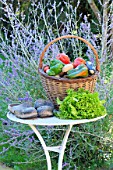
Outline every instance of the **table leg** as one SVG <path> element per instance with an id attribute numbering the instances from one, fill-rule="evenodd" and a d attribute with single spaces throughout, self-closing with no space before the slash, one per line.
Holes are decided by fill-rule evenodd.
<path id="1" fill-rule="evenodd" d="M 68 139 L 68 137 L 70 133 L 71 129 L 73 125 L 69 125 L 68 129 L 67 129 L 64 137 L 62 142 L 61 147 L 59 154 L 58 165 L 58 170 L 62 170 L 62 165 L 64 153 L 66 147 L 66 143 Z"/>
<path id="2" fill-rule="evenodd" d="M 52 170 L 51 161 L 50 156 L 48 151 L 58 152 L 59 153 L 58 166 L 58 170 L 62 170 L 62 165 L 64 153 L 66 146 L 66 145 L 68 138 L 69 135 L 72 127 L 74 125 L 69 125 L 68 129 L 67 129 L 61 145 L 62 146 L 59 146 L 47 147 L 41 135 L 34 125 L 29 125 L 33 131 L 34 131 L 41 143 L 45 153 L 47 162 L 48 170 Z"/>
<path id="3" fill-rule="evenodd" d="M 33 131 L 34 131 L 41 143 L 45 153 L 47 162 L 48 170 L 52 170 L 51 161 L 49 153 L 46 145 L 41 135 L 34 125 L 29 125 Z"/>

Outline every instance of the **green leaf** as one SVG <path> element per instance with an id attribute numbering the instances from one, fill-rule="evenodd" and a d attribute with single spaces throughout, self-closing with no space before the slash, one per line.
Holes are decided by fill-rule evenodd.
<path id="1" fill-rule="evenodd" d="M 59 98 L 57 98 L 57 104 L 60 105 L 62 104 L 62 100 L 61 102 Z"/>
<path id="2" fill-rule="evenodd" d="M 14 170 L 21 170 L 16 164 L 14 167 Z"/>
<path id="3" fill-rule="evenodd" d="M 57 102 L 60 106 L 59 108 L 59 112 L 58 116 L 59 118 L 68 119 L 89 119 L 104 115 L 105 113 L 106 115 L 106 110 L 103 104 L 106 102 L 104 100 L 99 100 L 99 96 L 97 92 L 93 93 L 91 93 L 87 90 L 82 89 L 84 88 L 79 88 L 78 91 L 74 91 L 73 89 L 68 89 L 67 92 L 67 96 L 63 99 L 65 100 L 61 101 L 57 98 Z"/>

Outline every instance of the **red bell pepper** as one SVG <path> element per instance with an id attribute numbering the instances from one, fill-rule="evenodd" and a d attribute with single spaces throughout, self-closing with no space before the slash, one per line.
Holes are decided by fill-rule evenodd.
<path id="1" fill-rule="evenodd" d="M 63 53 L 59 53 L 56 57 L 56 59 L 60 60 L 61 61 L 65 64 L 69 64 L 70 63 L 70 59 L 67 55 Z"/>
<path id="2" fill-rule="evenodd" d="M 73 63 L 74 68 L 75 68 L 79 65 L 81 64 L 85 64 L 86 62 L 83 58 L 79 57 L 75 59 Z"/>

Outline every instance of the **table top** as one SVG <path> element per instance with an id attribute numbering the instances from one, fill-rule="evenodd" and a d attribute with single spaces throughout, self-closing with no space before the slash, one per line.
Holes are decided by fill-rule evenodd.
<path id="1" fill-rule="evenodd" d="M 52 126 L 61 125 L 70 125 L 81 124 L 85 123 L 92 122 L 96 121 L 105 117 L 106 115 L 99 117 L 91 119 L 84 119 L 76 120 L 64 119 L 60 119 L 56 117 L 41 118 L 27 119 L 22 119 L 18 118 L 13 114 L 10 112 L 8 112 L 7 115 L 7 117 L 11 120 L 15 122 L 17 122 L 25 124 L 36 125 L 41 125 L 50 126 L 54 125 Z"/>

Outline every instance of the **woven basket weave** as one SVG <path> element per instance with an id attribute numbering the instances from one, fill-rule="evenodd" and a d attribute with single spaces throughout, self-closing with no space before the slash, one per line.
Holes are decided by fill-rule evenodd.
<path id="1" fill-rule="evenodd" d="M 57 38 L 53 40 L 45 46 L 45 47 L 40 56 L 39 66 L 38 71 L 39 72 L 42 83 L 42 85 L 49 99 L 52 101 L 56 108 L 58 108 L 57 102 L 56 101 L 57 97 L 61 100 L 63 100 L 66 95 L 67 95 L 66 90 L 70 88 L 77 90 L 79 88 L 83 88 L 90 91 L 90 92 L 94 92 L 95 85 L 97 80 L 97 74 L 100 70 L 100 67 L 98 57 L 97 51 L 95 49 L 89 42 L 82 38 L 77 36 L 71 35 L 65 35 L 67 36 L 62 36 Z M 64 78 L 60 78 L 53 76 L 49 76 L 45 73 L 44 72 L 42 68 L 43 68 L 43 61 L 44 55 L 46 51 L 49 47 L 49 46 L 58 41 L 66 38 L 74 38 L 78 39 L 82 41 L 89 46 L 92 50 L 95 56 L 96 60 L 96 73 L 93 75 L 89 76 L 86 78 L 70 79 Z"/>

